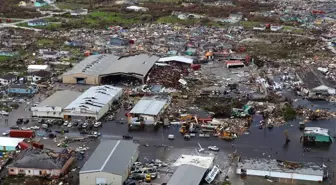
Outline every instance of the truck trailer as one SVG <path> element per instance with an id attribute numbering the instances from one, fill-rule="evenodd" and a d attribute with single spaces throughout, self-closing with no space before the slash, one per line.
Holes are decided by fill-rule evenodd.
<path id="1" fill-rule="evenodd" d="M 9 135 L 10 137 L 23 138 L 31 138 L 35 137 L 35 132 L 31 130 L 10 130 Z"/>

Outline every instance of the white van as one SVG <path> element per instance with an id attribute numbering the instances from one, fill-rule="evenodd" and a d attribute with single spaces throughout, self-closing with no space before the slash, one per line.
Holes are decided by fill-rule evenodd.
<path id="1" fill-rule="evenodd" d="M 174 135 L 173 134 L 169 134 L 168 137 L 169 140 L 174 140 Z"/>
<path id="2" fill-rule="evenodd" d="M 48 124 L 42 124 L 42 128 L 44 129 L 48 128 Z"/>

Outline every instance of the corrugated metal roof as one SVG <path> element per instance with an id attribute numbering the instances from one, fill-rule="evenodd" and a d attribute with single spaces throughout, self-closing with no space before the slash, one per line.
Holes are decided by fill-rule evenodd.
<path id="1" fill-rule="evenodd" d="M 82 94 L 79 92 L 67 90 L 62 90 L 64 91 L 58 91 L 53 94 L 46 99 L 41 102 L 38 106 L 39 107 L 49 106 L 60 107 L 64 108 L 65 107 L 68 105 L 78 97 Z"/>
<path id="2" fill-rule="evenodd" d="M 76 111 L 80 110 L 82 111 L 84 110 L 88 112 L 99 112 L 101 109 L 103 107 L 112 100 L 114 99 L 118 99 L 122 94 L 122 88 L 112 86 L 108 85 L 105 85 L 101 86 L 94 86 L 90 88 L 81 95 L 67 106 L 63 110 L 70 111 Z"/>
<path id="3" fill-rule="evenodd" d="M 323 176 L 323 168 L 319 165 L 312 163 L 307 162 L 303 164 L 303 167 L 294 169 L 287 168 L 281 167 L 277 161 L 278 160 L 270 159 L 243 159 L 238 164 L 238 169 L 253 170 L 270 171 L 274 172 L 293 173 L 309 175 L 318 175 Z"/>
<path id="4" fill-rule="evenodd" d="M 164 62 L 175 61 L 183 63 L 192 64 L 193 64 L 194 59 L 186 57 L 187 56 L 173 56 L 169 57 L 164 57 L 159 59 L 158 62 Z"/>
<path id="5" fill-rule="evenodd" d="M 105 172 L 113 174 L 117 174 L 122 175 L 128 167 L 131 160 L 134 155 L 137 151 L 139 145 L 132 142 L 133 141 L 113 140 L 109 140 L 107 141 L 102 141 L 80 171 L 80 174 L 98 172 Z"/>
<path id="6" fill-rule="evenodd" d="M 144 54 L 134 56 L 126 57 L 121 57 L 109 54 L 104 54 L 102 55 L 93 55 L 86 58 L 82 61 L 74 66 L 71 70 L 62 75 L 71 75 L 80 73 L 92 76 L 108 75 L 113 74 L 123 73 L 128 74 L 137 74 L 141 76 L 145 76 L 147 74 L 154 64 L 160 57 L 155 56 L 151 56 Z"/>
<path id="7" fill-rule="evenodd" d="M 205 168 L 199 167 L 192 165 L 182 165 L 180 166 L 179 166 L 172 176 L 167 185 L 199 185 L 207 169 Z"/>
<path id="8" fill-rule="evenodd" d="M 156 97 L 144 97 L 136 104 L 130 112 L 131 114 L 135 114 L 152 115 L 156 115 L 160 113 L 160 112 L 163 108 L 168 102 L 168 99 L 156 99 Z"/>

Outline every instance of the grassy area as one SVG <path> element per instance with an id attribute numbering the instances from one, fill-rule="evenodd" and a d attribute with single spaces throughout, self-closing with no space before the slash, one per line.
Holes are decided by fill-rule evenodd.
<path id="1" fill-rule="evenodd" d="M 239 22 L 241 26 L 242 25 L 245 29 L 251 29 L 256 26 L 258 26 L 263 23 L 255 21 L 254 21 L 241 21 Z"/>
<path id="2" fill-rule="evenodd" d="M 61 24 L 59 23 L 50 23 L 45 26 L 29 26 L 28 23 L 19 23 L 21 24 L 17 24 L 17 26 L 26 27 L 34 28 L 39 29 L 45 29 L 52 30 L 56 30 L 56 29 L 61 27 Z"/>
<path id="3" fill-rule="evenodd" d="M 155 22 L 160 23 L 168 23 L 179 24 L 186 25 L 201 24 L 205 26 L 211 26 L 220 27 L 224 25 L 218 22 L 212 21 L 211 21 L 207 19 L 188 19 L 184 20 L 177 18 L 179 17 L 173 16 L 164 16 L 166 17 L 161 17 Z"/>
<path id="4" fill-rule="evenodd" d="M 61 9 L 77 9 L 84 8 L 88 8 L 89 6 L 88 4 L 84 4 L 72 3 L 68 2 L 70 3 L 56 3 L 56 6 Z"/>
<path id="5" fill-rule="evenodd" d="M 92 23 L 93 22 L 95 23 L 100 20 L 104 20 L 108 22 L 114 23 L 118 23 L 129 24 L 137 23 L 140 21 L 141 15 L 137 14 L 131 14 L 133 13 L 127 14 L 118 13 L 110 12 L 91 12 L 89 16 L 88 23 Z"/>
<path id="6" fill-rule="evenodd" d="M 303 29 L 291 26 L 284 26 L 283 29 L 283 31 L 288 32 L 289 32 L 297 34 L 301 34 L 305 32 L 305 30 Z"/>
<path id="7" fill-rule="evenodd" d="M 42 39 L 38 39 L 37 42 L 38 45 L 53 45 L 54 44 L 54 40 L 49 39 L 45 38 L 40 38 Z"/>
<path id="8" fill-rule="evenodd" d="M 8 60 L 12 57 L 8 56 L 0 56 L 0 62 L 3 62 Z"/>

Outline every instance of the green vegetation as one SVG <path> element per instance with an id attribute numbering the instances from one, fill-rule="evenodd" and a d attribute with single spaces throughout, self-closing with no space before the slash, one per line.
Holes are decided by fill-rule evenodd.
<path id="1" fill-rule="evenodd" d="M 54 44 L 54 40 L 45 38 L 40 38 L 42 39 L 38 39 L 37 42 L 38 45 L 45 45 L 43 46 L 48 45 L 53 45 Z"/>
<path id="2" fill-rule="evenodd" d="M 63 3 L 56 3 L 56 6 L 61 9 L 76 9 L 83 8 L 87 8 L 90 6 L 87 4 L 80 4 L 73 2 L 74 3 L 68 2 L 70 3 L 61 2 Z"/>
<path id="3" fill-rule="evenodd" d="M 10 60 L 12 57 L 8 56 L 0 56 L 0 62 L 2 62 Z"/>
<path id="4" fill-rule="evenodd" d="M 26 27 L 38 29 L 45 29 L 52 30 L 56 30 L 61 27 L 61 24 L 53 23 L 49 23 L 48 25 L 44 26 L 28 26 L 28 23 L 19 23 L 21 24 L 17 24 L 17 26 Z"/>
<path id="5" fill-rule="evenodd" d="M 283 29 L 283 31 L 288 32 L 289 32 L 297 34 L 301 34 L 305 32 L 305 30 L 303 29 L 291 26 L 284 26 Z"/>
<path id="6" fill-rule="evenodd" d="M 289 121 L 295 119 L 297 114 L 296 113 L 295 109 L 291 106 L 289 105 L 287 105 L 287 106 L 283 108 L 283 119 L 284 117 L 285 121 Z"/>
<path id="7" fill-rule="evenodd" d="M 263 23 L 255 21 L 241 21 L 239 22 L 241 26 L 242 25 L 244 28 L 248 29 L 251 29 L 256 26 L 258 26 Z"/>

